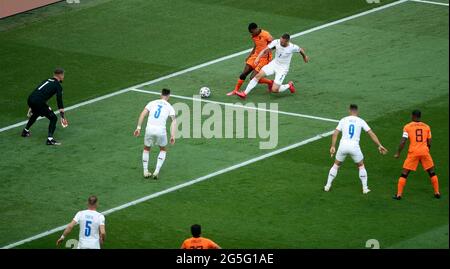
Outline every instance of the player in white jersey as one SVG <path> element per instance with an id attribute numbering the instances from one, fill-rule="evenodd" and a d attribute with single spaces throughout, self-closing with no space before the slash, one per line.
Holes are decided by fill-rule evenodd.
<path id="1" fill-rule="evenodd" d="M 388 151 L 380 142 L 376 135 L 364 120 L 358 117 L 358 109 L 357 105 L 351 104 L 349 110 L 350 115 L 340 120 L 338 125 L 332 136 L 332 144 L 330 150 L 331 158 L 336 153 L 336 156 L 334 164 L 329 172 L 328 179 L 324 189 L 327 193 L 330 189 L 333 181 L 337 174 L 339 168 L 346 158 L 349 155 L 357 165 L 359 169 L 359 175 L 362 185 L 363 193 L 366 194 L 370 191 L 367 184 L 368 179 L 367 176 L 367 172 L 364 165 L 363 159 L 364 159 L 359 143 L 362 130 L 368 133 L 370 137 L 378 147 L 379 152 L 384 155 Z M 342 132 L 342 135 L 338 150 L 336 151 L 335 147 L 338 135 Z"/>
<path id="2" fill-rule="evenodd" d="M 165 160 L 167 149 L 166 150 L 167 143 L 166 120 L 170 117 L 172 121 L 170 130 L 171 132 L 170 143 L 175 144 L 175 128 L 176 126 L 175 111 L 168 101 L 170 97 L 170 89 L 162 89 L 161 99 L 156 100 L 149 102 L 141 113 L 138 122 L 136 130 L 135 129 L 134 134 L 137 138 L 140 134 L 142 124 L 146 116 L 148 115 L 148 119 L 145 133 L 143 154 L 142 156 L 144 175 L 145 178 L 154 177 L 152 178 L 157 179 L 161 168 Z M 153 173 L 149 172 L 148 167 L 149 153 L 153 145 L 159 146 L 160 150 L 157 161 L 156 167 Z"/>
<path id="3" fill-rule="evenodd" d="M 299 53 L 302 57 L 305 63 L 309 63 L 309 57 L 305 53 L 304 49 L 290 42 L 290 35 L 286 33 L 279 39 L 273 40 L 264 50 L 263 49 L 255 60 L 255 64 L 257 64 L 262 56 L 266 54 L 270 50 L 275 49 L 275 58 L 268 64 L 264 66 L 261 70 L 248 84 L 244 92 L 238 92 L 236 93 L 240 98 L 245 99 L 250 92 L 258 83 L 261 78 L 275 74 L 274 82 L 271 87 L 270 91 L 276 93 L 285 91 L 289 89 L 291 93 L 295 93 L 295 88 L 293 82 L 291 81 L 287 84 L 282 84 L 289 70 L 292 56 L 296 53 Z"/>
<path id="4" fill-rule="evenodd" d="M 88 210 L 83 210 L 78 212 L 73 219 L 67 226 L 63 233 L 56 243 L 57 245 L 61 244 L 64 240 L 70 233 L 75 225 L 79 224 L 80 226 L 79 236 L 78 249 L 100 249 L 101 243 L 102 245 L 106 237 L 105 222 L 105 218 L 103 214 L 97 212 L 98 201 L 97 197 L 92 195 L 88 199 Z"/>

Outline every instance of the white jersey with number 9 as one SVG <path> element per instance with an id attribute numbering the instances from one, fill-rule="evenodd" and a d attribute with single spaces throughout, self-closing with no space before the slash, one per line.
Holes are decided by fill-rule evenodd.
<path id="1" fill-rule="evenodd" d="M 359 144 L 361 133 L 361 129 L 367 132 L 371 129 L 366 122 L 362 119 L 356 116 L 348 116 L 340 120 L 336 130 L 342 132 L 342 136 L 340 142 L 339 147 L 336 154 L 336 160 L 343 162 L 348 154 L 350 155 L 355 163 L 358 163 L 362 161 L 364 157 L 360 148 Z"/>
<path id="2" fill-rule="evenodd" d="M 342 132 L 342 135 L 341 142 L 352 142 L 358 144 L 359 144 L 361 132 L 362 128 L 365 132 L 369 132 L 370 128 L 366 122 L 362 119 L 356 116 L 347 116 L 339 121 L 339 123 L 336 129 Z"/>

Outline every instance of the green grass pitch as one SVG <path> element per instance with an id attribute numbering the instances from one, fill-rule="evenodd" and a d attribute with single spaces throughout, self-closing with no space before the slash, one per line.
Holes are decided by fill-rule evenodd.
<path id="1" fill-rule="evenodd" d="M 358 103 L 362 115 L 391 152 L 382 157 L 368 137 L 363 134 L 361 143 L 372 193 L 362 196 L 357 170 L 349 159 L 341 169 L 329 194 L 322 191 L 332 160 L 328 153 L 330 137 L 326 137 L 115 212 L 106 216 L 107 239 L 104 248 L 178 248 L 189 233 L 189 225 L 201 223 L 205 234 L 225 248 L 365 248 L 366 240 L 377 239 L 382 248 L 449 248 L 448 131 L 448 7 L 409 1 L 301 36 L 292 40 L 306 49 L 311 58 L 309 65 L 294 57 L 288 79 L 300 85 L 298 94 L 269 95 L 264 86 L 258 86 L 247 99 L 250 103 L 278 103 L 280 111 L 337 119 L 345 116 L 347 104 Z M 32 12 L 0 20 L 0 128 L 25 120 L 27 94 L 57 66 L 66 67 L 66 80 L 63 85 L 66 107 L 249 48 L 251 44 L 246 29 L 248 22 L 255 21 L 277 37 L 284 32 L 296 33 L 395 1 L 383 1 L 379 4 L 369 4 L 362 0 L 336 0 L 260 1 L 210 1 L 196 0 L 146 1 L 142 0 L 124 1 L 94 0 L 82 1 L 80 5 L 55 4 Z M 130 91 L 66 112 L 71 126 L 64 130 L 59 125 L 55 135 L 64 144 L 60 147 L 45 147 L 44 142 L 48 122 L 44 119 L 36 123 L 28 140 L 20 137 L 20 127 L 0 132 L 0 248 L 68 223 L 77 211 L 83 209 L 88 195 L 97 194 L 100 200 L 99 211 L 103 211 L 255 158 L 273 151 L 258 149 L 259 139 L 179 139 L 169 150 L 158 182 L 142 179 L 141 154 L 143 138 L 132 137 L 138 115 L 146 103 L 157 96 L 142 92 Z M 392 200 L 405 152 L 398 161 L 392 157 L 400 140 L 403 125 L 410 120 L 409 113 L 416 108 L 423 110 L 423 120 L 431 126 L 433 134 L 432 152 L 440 182 L 442 199 L 434 199 L 427 174 L 420 169 L 410 175 L 402 202 Z M 210 100 L 229 103 L 241 101 L 224 95 L 233 88 L 246 56 L 242 55 L 139 88 L 146 91 L 157 91 L 167 86 L 177 95 L 191 97 L 204 85 L 212 89 Z M 277 150 L 333 130 L 337 123 L 279 114 L 279 141 Z M 53 248 L 61 232 L 57 232 L 18 246 L 22 248 Z M 172 97 L 171 103 L 182 102 L 192 107 L 191 101 Z M 157 158 L 154 151 L 149 159 L 151 168 Z M 68 238 L 78 238 L 76 229 Z"/>

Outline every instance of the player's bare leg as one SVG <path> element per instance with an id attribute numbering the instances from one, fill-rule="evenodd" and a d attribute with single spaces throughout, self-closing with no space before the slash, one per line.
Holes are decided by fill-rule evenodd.
<path id="1" fill-rule="evenodd" d="M 235 95 L 240 89 L 242 85 L 245 81 L 246 77 L 253 71 L 253 67 L 248 64 L 246 64 L 242 73 L 241 73 L 237 82 L 234 90 L 228 93 L 227 92 L 227 96 Z"/>
<path id="2" fill-rule="evenodd" d="M 430 177 L 431 183 L 433 187 L 434 193 L 434 197 L 438 199 L 441 197 L 439 189 L 439 184 L 437 175 L 435 173 L 434 167 L 429 168 L 427 171 Z"/>
<path id="3" fill-rule="evenodd" d="M 401 200 L 403 192 L 404 186 L 405 188 L 407 178 L 410 172 L 410 170 L 403 168 L 401 175 L 398 181 L 397 189 L 397 193 L 393 196 L 393 199 L 400 200 Z"/>
<path id="4" fill-rule="evenodd" d="M 257 82 L 260 84 L 267 84 L 268 90 L 268 92 L 271 92 L 272 87 L 274 83 L 274 81 L 266 78 L 264 77 L 262 78 Z M 251 75 L 251 79 L 252 79 L 261 71 L 254 70 Z"/>
<path id="5" fill-rule="evenodd" d="M 362 161 L 358 163 L 357 162 L 357 166 L 359 170 L 359 177 L 361 181 L 362 185 L 362 188 L 363 194 L 366 194 L 370 192 L 370 189 L 368 189 L 368 179 L 367 172 L 364 165 L 363 161 Z"/>
<path id="6" fill-rule="evenodd" d="M 142 157 L 143 166 L 143 170 L 144 178 L 149 178 L 153 175 L 148 171 L 148 169 L 149 153 L 152 147 L 144 146 Z"/>
<path id="7" fill-rule="evenodd" d="M 154 172 L 153 173 L 153 179 L 158 179 L 158 176 L 161 168 L 165 160 L 166 156 L 166 147 L 164 147 L 160 146 L 160 152 L 158 156 L 156 167 Z"/>
<path id="8" fill-rule="evenodd" d="M 328 192 L 329 191 L 330 191 L 332 184 L 333 181 L 337 175 L 339 167 L 342 165 L 342 162 L 335 160 L 335 161 L 329 172 L 327 182 L 325 186 L 324 187 L 324 191 Z"/>

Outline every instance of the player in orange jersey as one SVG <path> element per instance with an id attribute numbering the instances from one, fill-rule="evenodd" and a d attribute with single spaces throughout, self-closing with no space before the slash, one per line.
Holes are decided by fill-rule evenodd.
<path id="1" fill-rule="evenodd" d="M 410 142 L 407 158 L 404 163 L 401 176 L 398 181 L 398 189 L 397 193 L 393 198 L 397 200 L 401 199 L 406 181 L 410 171 L 415 171 L 420 161 L 422 166 L 429 174 L 434 191 L 434 197 L 439 199 L 440 197 L 438 178 L 435 173 L 433 160 L 429 152 L 431 145 L 431 130 L 429 126 L 421 121 L 421 111 L 415 109 L 412 113 L 412 122 L 411 122 L 404 126 L 403 135 L 398 149 L 394 157 L 399 158 L 400 154 L 409 138 Z"/>
<path id="2" fill-rule="evenodd" d="M 207 238 L 201 237 L 201 226 L 197 224 L 195 224 L 191 226 L 191 233 L 193 237 L 186 239 L 183 243 L 181 247 L 181 249 L 221 249 L 221 247 L 217 244 L 211 240 Z"/>
<path id="3" fill-rule="evenodd" d="M 234 95 L 240 90 L 240 88 L 249 74 L 253 72 L 252 78 L 266 65 L 272 60 L 272 55 L 271 51 L 270 51 L 260 58 L 259 62 L 255 64 L 255 61 L 261 51 L 265 49 L 267 46 L 273 39 L 270 33 L 266 31 L 259 28 L 256 23 L 249 23 L 248 29 L 251 34 L 252 39 L 254 43 L 254 46 L 251 52 L 248 56 L 246 60 L 246 64 L 243 71 L 240 75 L 234 90 L 226 94 L 229 96 Z M 258 82 L 261 84 L 267 84 L 269 90 L 271 89 L 273 82 L 272 80 L 265 78 L 261 78 Z"/>

